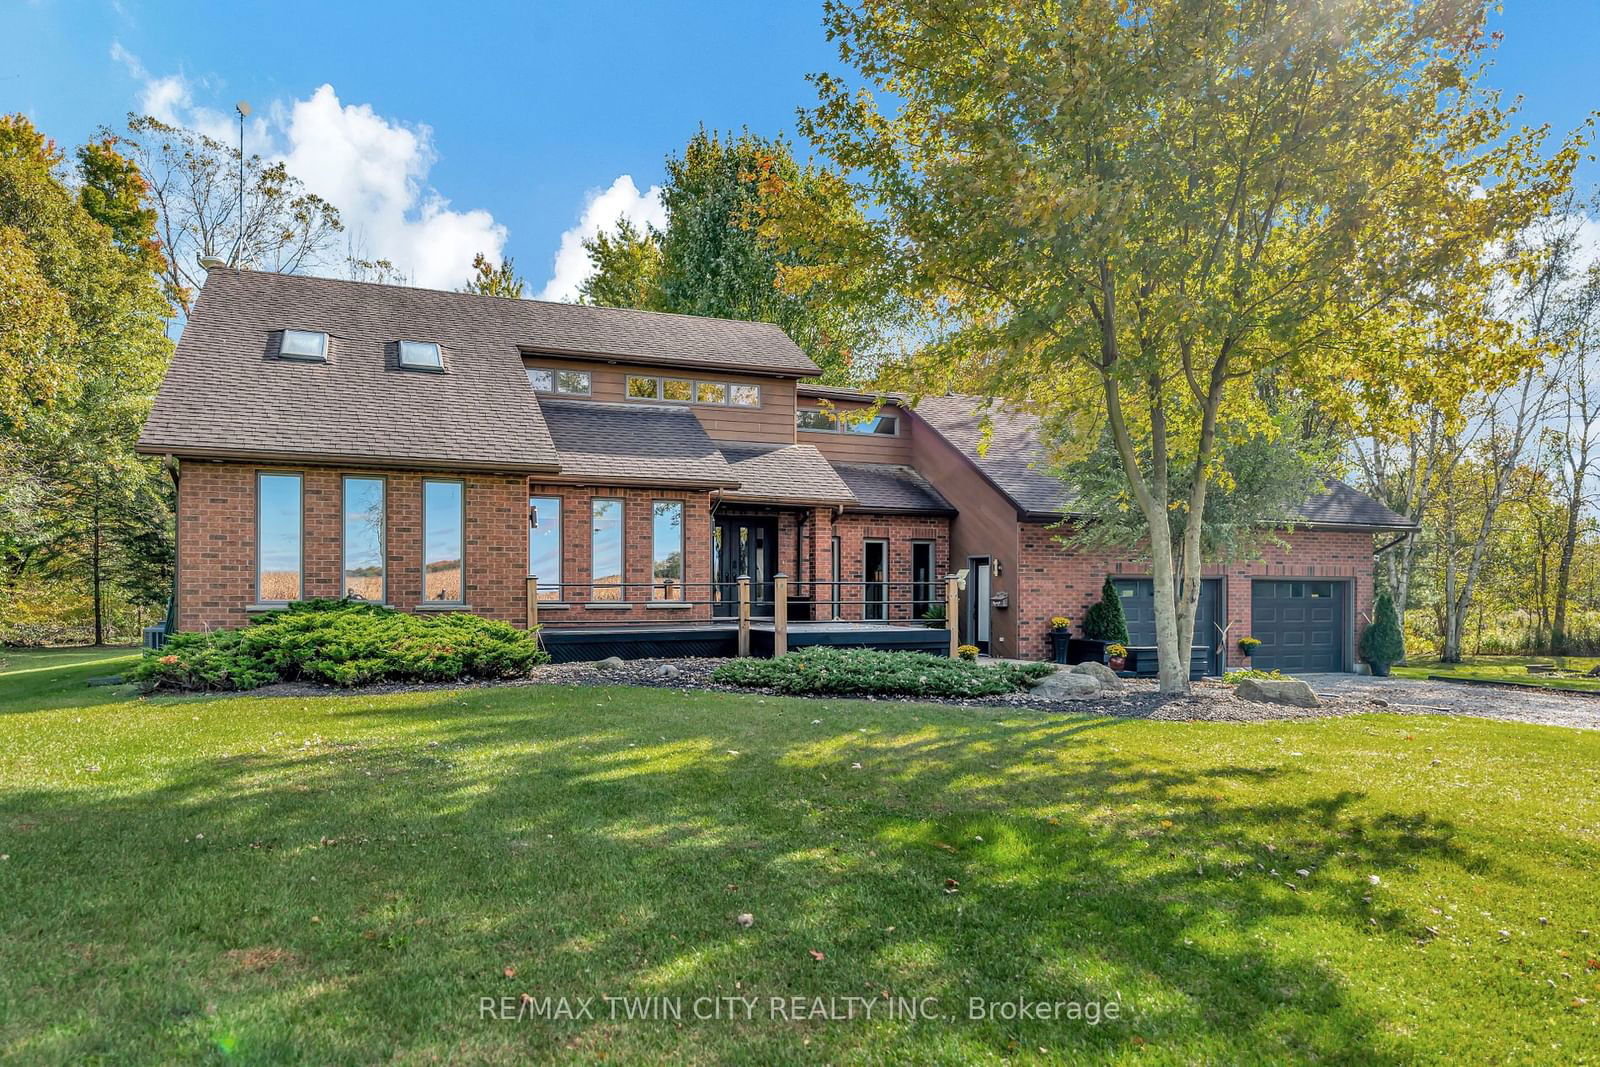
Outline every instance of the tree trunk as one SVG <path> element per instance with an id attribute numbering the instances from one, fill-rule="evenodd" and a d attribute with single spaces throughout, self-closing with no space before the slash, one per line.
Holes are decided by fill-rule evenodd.
<path id="1" fill-rule="evenodd" d="M 99 489 L 99 481 L 97 477 L 92 508 L 92 536 L 91 559 L 93 610 L 94 644 L 99 647 L 105 643 L 102 597 L 101 524 L 101 505 Z"/>

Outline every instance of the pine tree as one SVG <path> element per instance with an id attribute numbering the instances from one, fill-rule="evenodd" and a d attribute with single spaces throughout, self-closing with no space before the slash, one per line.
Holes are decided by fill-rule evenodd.
<path id="1" fill-rule="evenodd" d="M 1359 652 L 1361 660 L 1370 666 L 1374 675 L 1381 677 L 1387 676 L 1392 665 L 1404 659 L 1404 638 L 1392 597 L 1387 590 L 1377 596 L 1373 622 L 1366 627 L 1359 642 Z"/>
<path id="2" fill-rule="evenodd" d="M 1083 627 L 1086 638 L 1127 645 L 1129 638 L 1125 616 L 1120 595 L 1111 577 L 1107 576 L 1103 585 L 1101 600 L 1090 607 L 1085 616 Z"/>

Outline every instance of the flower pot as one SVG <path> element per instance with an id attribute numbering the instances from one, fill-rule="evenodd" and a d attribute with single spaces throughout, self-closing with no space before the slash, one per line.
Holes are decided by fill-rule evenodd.
<path id="1" fill-rule="evenodd" d="M 1368 664 L 1371 669 L 1372 675 L 1376 677 L 1388 677 L 1390 674 L 1390 669 L 1391 665 L 1387 663 L 1375 662 Z"/>
<path id="2" fill-rule="evenodd" d="M 1052 630 L 1049 632 L 1052 655 L 1052 662 L 1059 664 L 1067 664 L 1073 662 L 1069 657 L 1070 632 L 1066 630 Z"/>
<path id="3" fill-rule="evenodd" d="M 1109 656 L 1107 659 L 1107 665 L 1112 671 L 1120 672 L 1124 670 L 1126 666 L 1126 657 L 1122 656 Z"/>

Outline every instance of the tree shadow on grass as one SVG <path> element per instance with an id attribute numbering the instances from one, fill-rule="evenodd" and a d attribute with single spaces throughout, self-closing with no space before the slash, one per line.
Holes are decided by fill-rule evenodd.
<path id="1" fill-rule="evenodd" d="M 1361 814 L 1362 793 L 1305 794 L 1304 772 L 1276 765 L 1123 755 L 1106 746 L 1120 720 L 965 716 L 957 710 L 613 689 L 434 692 L 352 713 L 333 698 L 321 711 L 321 737 L 271 739 L 272 703 L 258 706 L 265 723 L 231 753 L 182 761 L 162 786 L 115 795 L 11 790 L 0 793 L 0 823 L 20 860 L 0 930 L 28 971 L 11 993 L 24 1014 L 0 1029 L 11 1052 L 43 1059 L 127 1054 L 129 1040 L 158 1060 L 217 1050 L 248 1060 L 494 1059 L 575 1052 L 631 1060 L 684 1055 L 703 1061 L 970 1060 L 1046 1046 L 1055 1054 L 1109 1060 L 1146 1047 L 1178 1060 L 1297 1057 L 1380 1063 L 1405 1056 L 1314 953 L 1275 944 L 1276 930 L 1301 917 L 1409 937 L 1405 919 L 1369 902 L 1363 874 L 1429 859 L 1486 874 L 1495 864 L 1461 846 L 1451 825 L 1416 813 Z M 481 1019 L 481 997 L 681 997 L 682 1023 L 608 1018 L 506 1022 Z M 770 996 L 889 999 L 934 997 L 952 1020 L 773 1021 Z M 1119 1002 L 1120 1021 L 966 1020 L 970 999 Z M 694 1020 L 696 997 L 761 997 L 755 1020 Z M 26 1013 L 60 1002 L 75 1004 L 64 1019 Z M 757 914 L 750 930 L 731 922 L 743 910 Z"/>

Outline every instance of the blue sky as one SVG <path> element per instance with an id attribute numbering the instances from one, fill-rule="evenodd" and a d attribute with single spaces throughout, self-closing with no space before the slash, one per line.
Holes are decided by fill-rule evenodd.
<path id="1" fill-rule="evenodd" d="M 22 110 L 58 141 L 72 145 L 133 109 L 158 110 L 203 129 L 226 130 L 237 98 L 253 102 L 250 150 L 284 154 L 309 183 L 339 204 L 368 254 L 395 257 L 418 284 L 454 285 L 477 248 L 513 255 L 536 295 L 567 296 L 583 268 L 575 237 L 622 212 L 643 220 L 660 212 L 649 192 L 663 177 L 662 160 L 700 126 L 792 131 L 795 106 L 811 101 L 805 73 L 838 65 L 822 35 L 818 2 L 612 3 L 273 3 L 112 0 L 0 0 L 0 31 L 9 70 L 0 66 L 0 111 Z M 1569 129 L 1600 103 L 1593 65 L 1600 54 L 1600 4 L 1592 0 L 1512 0 L 1494 25 L 1506 35 L 1491 82 L 1527 98 L 1527 120 Z M 1600 178 L 1592 164 L 1583 178 Z"/>

